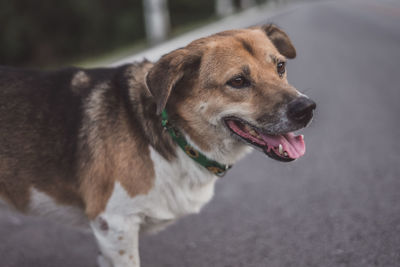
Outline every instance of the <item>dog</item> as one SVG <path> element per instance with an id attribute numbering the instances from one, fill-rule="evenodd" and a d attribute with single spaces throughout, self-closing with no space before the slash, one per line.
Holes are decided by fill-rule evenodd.
<path id="1" fill-rule="evenodd" d="M 184 215 L 198 212 L 213 196 L 215 183 L 230 167 L 254 148 L 279 161 L 288 162 L 300 157 L 306 152 L 303 136 L 292 133 L 307 126 L 312 119 L 317 104 L 288 84 L 286 77 L 285 61 L 296 57 L 296 51 L 287 34 L 272 24 L 243 29 L 226 31 L 196 40 L 184 47 L 170 52 L 154 63 L 146 61 L 110 68 L 83 69 L 70 68 L 54 71 L 21 70 L 5 67 L 0 67 L 0 201 L 2 205 L 29 214 L 46 216 L 68 224 L 89 227 L 93 232 L 101 252 L 98 260 L 99 266 L 140 266 L 138 247 L 138 232 L 157 231 Z"/>

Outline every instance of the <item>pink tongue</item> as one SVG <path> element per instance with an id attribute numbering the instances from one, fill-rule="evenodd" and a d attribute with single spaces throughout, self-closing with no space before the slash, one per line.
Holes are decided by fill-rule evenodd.
<path id="1" fill-rule="evenodd" d="M 289 157 L 293 159 L 297 159 L 305 154 L 305 145 L 303 137 L 301 135 L 297 136 L 296 136 L 292 133 L 286 133 L 288 134 L 278 135 L 279 136 L 265 135 L 263 134 L 261 135 L 263 139 L 267 144 L 267 150 L 269 153 L 271 149 L 274 150 L 277 155 L 280 155 L 278 147 L 280 143 L 283 147 L 283 151 L 286 151 Z"/>

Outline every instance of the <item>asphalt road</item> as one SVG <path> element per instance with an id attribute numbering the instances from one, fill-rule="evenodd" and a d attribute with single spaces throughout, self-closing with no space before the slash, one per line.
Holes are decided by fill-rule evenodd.
<path id="1" fill-rule="evenodd" d="M 240 267 L 310 267 L 367 266 L 400 267 L 400 141 L 400 66 L 400 2 L 366 0 L 316 3 L 304 5 L 268 20 L 275 22 L 289 33 L 298 51 L 298 58 L 288 63 L 289 81 L 315 100 L 318 106 L 313 124 L 304 132 L 308 150 L 304 158 L 289 164 L 275 162 L 256 151 L 239 163 L 218 183 L 214 200 L 199 214 L 187 217 L 157 235 L 141 237 L 142 267 Z M 96 247 L 90 235 L 72 231 L 57 225 L 46 223 L 37 218 L 30 219 L 10 214 L 2 214 L 0 218 L 0 266 L 14 267 L 31 266 L 95 266 Z"/>

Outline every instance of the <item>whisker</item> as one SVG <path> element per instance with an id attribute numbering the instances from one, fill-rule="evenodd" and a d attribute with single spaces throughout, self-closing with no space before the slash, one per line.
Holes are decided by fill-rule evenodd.
<path id="1" fill-rule="evenodd" d="M 298 92 L 299 91 L 304 94 L 305 94 L 311 90 L 313 89 L 311 88 L 308 88 L 300 90 L 298 88 Z"/>

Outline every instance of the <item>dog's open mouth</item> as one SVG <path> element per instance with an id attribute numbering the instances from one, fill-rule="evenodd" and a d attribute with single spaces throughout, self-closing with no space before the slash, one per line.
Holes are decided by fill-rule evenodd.
<path id="1" fill-rule="evenodd" d="M 287 162 L 292 161 L 299 158 L 305 154 L 305 143 L 302 135 L 295 135 L 294 133 L 290 132 L 278 135 L 272 135 L 263 133 L 263 131 L 240 119 L 234 117 L 230 117 L 224 119 L 227 126 L 232 132 L 246 142 L 260 148 L 270 157 L 276 160 Z"/>

